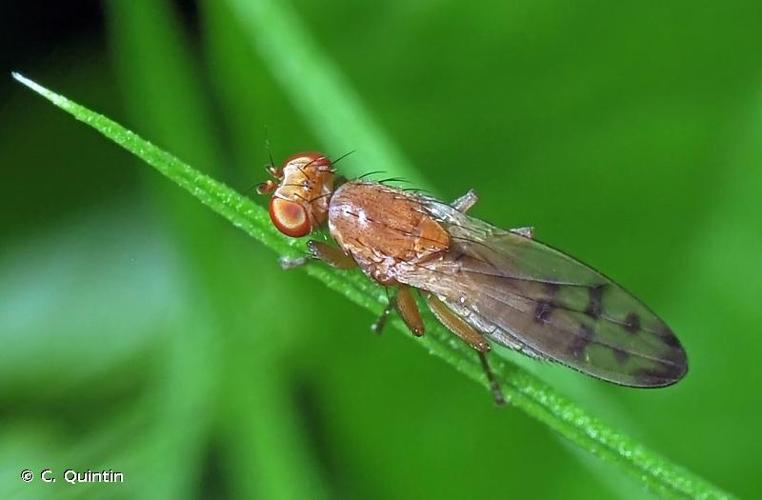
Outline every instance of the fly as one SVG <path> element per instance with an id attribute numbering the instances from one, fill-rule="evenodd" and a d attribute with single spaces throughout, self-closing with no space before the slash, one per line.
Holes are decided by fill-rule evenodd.
<path id="1" fill-rule="evenodd" d="M 337 246 L 313 240 L 308 242 L 309 256 L 340 269 L 360 268 L 367 276 L 395 292 L 373 328 L 378 333 L 394 308 L 415 336 L 423 336 L 425 328 L 412 290 L 417 288 L 435 317 L 449 330 L 477 351 L 496 401 L 501 405 L 505 399 L 485 357 L 493 342 L 514 349 L 534 358 L 557 362 L 599 379 L 628 387 L 664 387 L 679 381 L 687 371 L 687 354 L 670 328 L 639 300 L 604 275 L 569 256 L 534 239 L 532 227 L 504 230 L 466 214 L 479 199 L 472 190 L 450 204 L 381 183 L 361 179 L 338 182 L 332 162 L 322 154 L 311 152 L 290 156 L 281 168 L 271 165 L 268 169 L 274 179 L 259 185 L 259 194 L 272 194 L 268 208 L 274 226 L 290 237 L 302 237 L 325 225 Z M 284 268 L 304 264 L 309 258 L 283 260 Z"/>

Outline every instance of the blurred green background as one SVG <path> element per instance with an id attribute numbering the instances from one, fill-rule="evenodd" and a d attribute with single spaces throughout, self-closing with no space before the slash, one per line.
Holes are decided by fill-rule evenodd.
<path id="1" fill-rule="evenodd" d="M 10 80 L 14 69 L 114 119 L 241 192 L 264 179 L 266 126 L 276 159 L 306 149 L 326 150 L 317 121 L 300 113 L 267 58 L 243 31 L 248 22 L 232 0 L 104 2 L 3 2 L 0 15 L 4 37 L 0 51 L 0 205 L 0 497 L 202 498 L 649 498 L 639 485 L 607 465 L 576 450 L 541 424 L 513 408 L 495 409 L 488 393 L 393 329 L 376 338 L 367 329 L 374 318 L 300 272 L 281 272 L 272 254 L 125 152 Z M 504 227 L 535 225 L 539 238 L 590 262 L 640 296 L 669 322 L 687 348 L 692 368 L 684 382 L 665 390 L 641 391 L 614 387 L 558 367 L 525 364 L 591 413 L 741 498 L 759 495 L 762 332 L 762 59 L 762 3 L 741 1 L 668 3 L 391 1 L 379 3 L 291 0 L 284 4 L 342 73 L 371 114 L 437 195 L 450 200 L 473 186 L 482 198 L 474 214 Z M 127 479 L 122 485 L 23 484 L 21 469 L 119 469 Z M 345 162 L 354 172 L 385 169 L 360 149 Z"/>

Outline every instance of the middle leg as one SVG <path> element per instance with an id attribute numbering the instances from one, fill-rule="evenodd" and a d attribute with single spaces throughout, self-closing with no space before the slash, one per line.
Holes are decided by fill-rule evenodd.
<path id="1" fill-rule="evenodd" d="M 389 293 L 389 287 L 386 287 L 387 297 L 388 302 L 382 312 L 376 320 L 371 326 L 371 331 L 376 334 L 380 334 L 381 333 L 392 310 L 395 306 L 395 301 L 396 297 L 394 295 L 390 296 Z"/>
<path id="2" fill-rule="evenodd" d="M 425 328 L 416 302 L 410 287 L 403 285 L 399 285 L 394 295 L 390 298 L 388 303 L 379 317 L 371 326 L 371 330 L 375 333 L 380 334 L 392 309 L 395 308 L 406 325 L 413 335 L 420 336 L 424 335 Z"/>

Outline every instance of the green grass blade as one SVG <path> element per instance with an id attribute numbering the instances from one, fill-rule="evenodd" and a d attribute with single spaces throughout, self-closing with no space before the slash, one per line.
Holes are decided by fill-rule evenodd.
<path id="1" fill-rule="evenodd" d="M 507 397 L 511 403 L 539 420 L 581 448 L 617 466 L 644 484 L 649 490 L 666 497 L 729 498 L 728 494 L 701 478 L 655 453 L 631 438 L 603 424 L 528 372 L 505 360 L 493 357 L 494 368 L 503 385 Z M 24 77 L 14 73 L 16 79 L 140 158 L 235 225 L 277 252 L 293 255 L 303 248 L 304 242 L 291 240 L 279 234 L 272 226 L 265 210 L 221 183 L 201 173 L 111 120 L 43 87 Z M 307 272 L 352 301 L 374 312 L 381 311 L 385 296 L 382 289 L 357 272 L 339 272 L 321 265 L 306 266 Z M 440 325 L 430 322 L 429 334 L 417 342 L 487 388 L 478 360 L 471 350 L 452 336 Z M 401 321 L 395 320 L 396 327 L 403 328 Z"/>

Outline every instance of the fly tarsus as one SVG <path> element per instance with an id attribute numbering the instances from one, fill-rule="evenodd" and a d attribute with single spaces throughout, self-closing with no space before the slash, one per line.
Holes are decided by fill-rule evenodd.
<path id="1" fill-rule="evenodd" d="M 451 206 L 460 212 L 465 213 L 478 202 L 478 197 L 474 190 L 470 188 L 470 190 L 460 197 L 453 201 Z"/>
<path id="2" fill-rule="evenodd" d="M 288 270 L 300 267 L 308 263 L 309 261 L 308 257 L 295 257 L 281 256 L 279 259 L 279 264 L 283 270 Z"/>
<path id="3" fill-rule="evenodd" d="M 375 334 L 380 335 L 382 332 L 388 318 L 388 317 L 395 306 L 395 297 L 391 296 L 389 299 L 387 304 L 382 312 L 376 320 L 371 326 L 371 331 Z"/>
<path id="4" fill-rule="evenodd" d="M 534 238 L 534 227 L 530 226 L 526 227 L 523 227 L 515 228 L 508 230 L 511 232 L 527 238 L 532 239 Z"/>
<path id="5" fill-rule="evenodd" d="M 506 403 L 505 397 L 499 383 L 486 358 L 486 353 L 480 351 L 478 353 L 482 367 L 484 371 L 489 384 L 496 406 L 504 406 Z"/>

